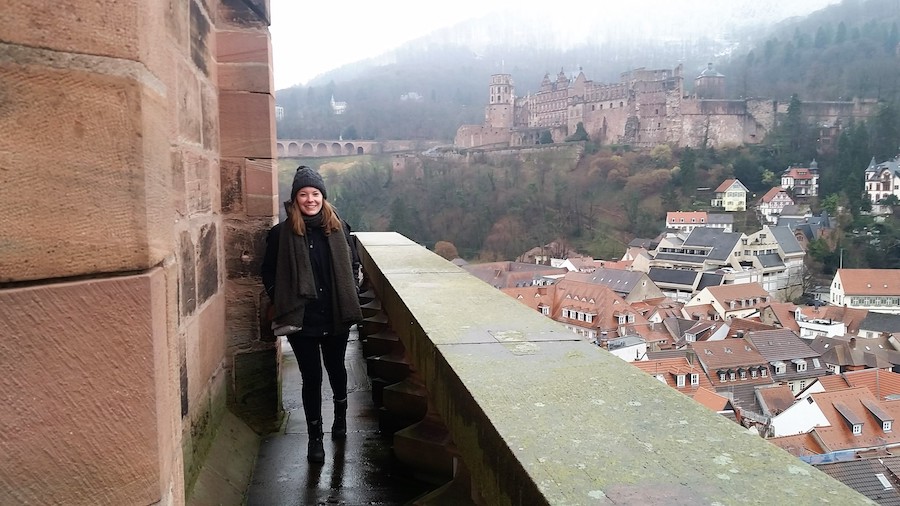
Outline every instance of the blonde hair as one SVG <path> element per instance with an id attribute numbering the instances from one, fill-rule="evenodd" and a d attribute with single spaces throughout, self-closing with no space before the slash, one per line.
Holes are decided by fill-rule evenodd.
<path id="1" fill-rule="evenodd" d="M 328 201 L 323 199 L 321 212 L 323 220 L 322 226 L 326 235 L 330 235 L 331 232 L 338 231 L 342 229 L 341 221 L 337 214 L 335 209 Z M 305 236 L 306 232 L 306 226 L 299 205 L 298 199 L 294 199 L 293 204 L 290 208 L 290 213 L 289 218 L 292 230 L 298 235 Z"/>

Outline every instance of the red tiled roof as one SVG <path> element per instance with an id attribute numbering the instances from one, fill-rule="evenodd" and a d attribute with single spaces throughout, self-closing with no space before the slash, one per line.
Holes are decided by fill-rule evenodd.
<path id="1" fill-rule="evenodd" d="M 812 433 L 793 435 L 773 438 L 769 438 L 768 441 L 798 457 L 815 455 L 819 455 L 826 452 L 816 440 Z"/>
<path id="2" fill-rule="evenodd" d="M 732 338 L 739 337 L 738 333 L 741 332 L 745 335 L 752 331 L 775 330 L 780 327 L 769 325 L 755 319 L 743 318 L 733 318 L 728 321 L 729 327 L 728 338 Z"/>
<path id="3" fill-rule="evenodd" d="M 883 400 L 892 395 L 900 395 L 900 374 L 885 370 L 877 369 L 865 369 L 863 370 L 846 372 L 839 375 L 843 380 L 847 387 L 865 387 L 877 398 Z M 835 382 L 834 388 L 830 389 L 826 387 L 826 390 L 838 390 L 837 386 L 839 382 Z M 838 375 L 831 375 L 827 378 L 833 377 Z"/>
<path id="4" fill-rule="evenodd" d="M 759 283 L 744 283 L 740 284 L 734 284 L 711 286 L 706 288 L 712 296 L 722 304 L 732 300 L 739 300 L 757 297 L 763 298 L 771 296 Z"/>
<path id="5" fill-rule="evenodd" d="M 701 387 L 697 389 L 693 396 L 693 399 L 708 408 L 717 412 L 725 410 L 728 406 L 730 402 L 728 398 L 717 394 L 713 390 Z"/>
<path id="6" fill-rule="evenodd" d="M 900 430 L 884 431 L 880 420 L 875 417 L 867 406 L 872 405 L 883 411 L 894 420 L 900 421 L 900 401 L 878 401 L 867 387 L 856 387 L 837 391 L 814 393 L 810 395 L 829 422 L 831 426 L 814 428 L 813 431 L 822 443 L 823 448 L 826 452 L 900 444 Z M 862 433 L 854 436 L 851 423 L 862 422 Z"/>
<path id="7" fill-rule="evenodd" d="M 719 193 L 727 191 L 736 180 L 737 179 L 731 178 L 733 179 L 727 179 L 718 187 L 715 190 L 716 193 Z"/>
<path id="8" fill-rule="evenodd" d="M 691 224 L 698 225 L 706 224 L 708 221 L 708 213 L 704 211 L 667 211 L 666 224 L 683 224 L 687 225 Z"/>
<path id="9" fill-rule="evenodd" d="M 837 273 L 843 288 L 845 295 L 877 296 L 892 295 L 900 295 L 900 269 L 839 269 Z"/>
<path id="10" fill-rule="evenodd" d="M 691 395 L 699 388 L 713 388 L 708 378 L 699 364 L 691 365 L 685 356 L 675 358 L 666 358 L 643 361 L 630 362 L 631 364 L 652 376 L 662 375 L 668 385 L 673 388 L 687 395 Z M 685 386 L 681 388 L 677 387 L 677 380 L 676 376 L 680 374 L 685 375 Z M 696 385 L 690 385 L 690 375 L 693 373 L 698 374 L 699 383 Z"/>
<path id="11" fill-rule="evenodd" d="M 742 339 L 726 339 L 718 341 L 707 341 L 691 343 L 691 347 L 695 352 L 697 356 L 706 366 L 711 375 L 715 374 L 715 369 L 768 364 L 767 360 L 762 356 L 752 344 Z"/>
<path id="12" fill-rule="evenodd" d="M 780 187 L 773 187 L 760 198 L 760 202 L 766 203 L 770 202 L 780 193 L 787 193 Z"/>
<path id="13" fill-rule="evenodd" d="M 860 324 L 867 316 L 869 310 L 863 309 L 848 308 L 841 306 L 818 306 L 809 311 L 804 310 L 803 314 L 812 318 L 829 319 L 844 322 L 847 328 L 847 333 L 853 335 L 858 334 Z"/>
<path id="14" fill-rule="evenodd" d="M 795 313 L 797 306 L 792 303 L 783 303 L 771 302 L 767 307 L 771 308 L 773 314 L 781 326 L 799 333 L 800 328 L 795 319 Z"/>
<path id="15" fill-rule="evenodd" d="M 691 306 L 682 306 L 682 315 L 687 319 L 711 319 L 717 313 L 714 307 L 710 304 L 699 304 Z"/>
<path id="16" fill-rule="evenodd" d="M 790 387 L 786 383 L 764 388 L 759 388 L 757 392 L 764 402 L 766 407 L 772 415 L 776 415 L 782 412 L 794 404 L 795 398 Z"/>
<path id="17" fill-rule="evenodd" d="M 502 292 L 518 300 L 525 305 L 535 310 L 539 310 L 539 306 L 543 306 L 551 307 L 553 299 L 553 286 L 530 286 L 532 287 L 508 288 L 501 288 Z"/>
<path id="18" fill-rule="evenodd" d="M 796 180 L 813 179 L 814 173 L 808 168 L 793 167 L 788 169 L 784 175 Z"/>

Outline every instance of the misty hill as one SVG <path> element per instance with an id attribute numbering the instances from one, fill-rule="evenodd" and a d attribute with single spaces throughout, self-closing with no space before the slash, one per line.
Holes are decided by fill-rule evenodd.
<path id="1" fill-rule="evenodd" d="M 755 2 L 738 7 L 732 2 L 717 2 L 714 10 L 700 12 L 681 5 L 677 10 L 664 4 L 640 16 L 628 16 L 616 10 L 599 11 L 599 17 L 586 14 L 571 22 L 568 31 L 557 31 L 547 20 L 538 28 L 530 21 L 495 15 L 460 24 L 412 42 L 382 57 L 341 68 L 313 80 L 310 84 L 277 91 L 277 103 L 285 108 L 285 119 L 278 122 L 278 137 L 358 138 L 379 139 L 402 138 L 438 139 L 449 143 L 459 125 L 482 122 L 489 76 L 499 72 L 511 73 L 519 96 L 536 89 L 545 73 L 575 72 L 581 67 L 589 78 L 601 82 L 618 82 L 620 73 L 637 67 L 670 68 L 682 62 L 688 75 L 712 60 L 726 77 L 731 97 L 770 97 L 785 101 L 795 92 L 805 100 L 824 100 L 862 96 L 896 100 L 900 83 L 900 62 L 896 48 L 900 0 L 846 0 L 807 15 L 774 22 L 789 14 L 804 13 L 824 2 Z M 330 99 L 348 102 L 347 113 L 337 116 L 332 113 Z M 489 44 L 489 35 L 502 41 Z M 595 34 L 589 43 L 583 33 Z"/>

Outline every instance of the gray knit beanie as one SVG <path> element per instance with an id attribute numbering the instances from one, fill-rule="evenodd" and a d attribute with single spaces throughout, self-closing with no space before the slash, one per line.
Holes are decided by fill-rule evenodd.
<path id="1" fill-rule="evenodd" d="M 293 201 L 296 194 L 301 188 L 308 187 L 312 187 L 316 188 L 322 193 L 323 199 L 327 199 L 327 195 L 324 181 L 322 177 L 319 173 L 307 166 L 303 165 L 298 167 L 293 180 L 291 195 L 291 200 Z"/>

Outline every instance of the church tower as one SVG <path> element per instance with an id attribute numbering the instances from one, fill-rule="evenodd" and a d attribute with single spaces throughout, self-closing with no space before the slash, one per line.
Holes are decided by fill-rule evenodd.
<path id="1" fill-rule="evenodd" d="M 488 106 L 486 108 L 485 116 L 486 124 L 491 128 L 512 128 L 514 123 L 514 103 L 515 99 L 513 82 L 510 74 L 495 74 L 491 76 L 489 88 L 490 97 Z"/>

